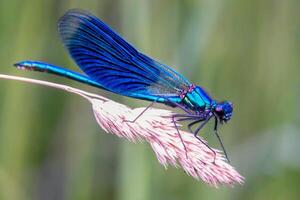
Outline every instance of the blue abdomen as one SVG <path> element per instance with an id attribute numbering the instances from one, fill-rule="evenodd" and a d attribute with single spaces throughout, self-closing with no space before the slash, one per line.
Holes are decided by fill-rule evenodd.
<path id="1" fill-rule="evenodd" d="M 69 78 L 70 79 L 90 85 L 96 87 L 103 89 L 105 89 L 102 85 L 97 82 L 93 80 L 89 77 L 73 71 L 60 67 L 50 64 L 42 62 L 36 61 L 24 61 L 14 64 L 17 68 L 22 69 L 37 71 L 50 73 Z"/>

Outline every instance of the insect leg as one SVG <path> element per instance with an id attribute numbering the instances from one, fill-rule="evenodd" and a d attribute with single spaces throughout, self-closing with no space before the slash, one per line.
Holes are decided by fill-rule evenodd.
<path id="1" fill-rule="evenodd" d="M 221 145 L 223 151 L 228 162 L 229 164 L 230 162 L 230 161 L 224 146 L 220 137 L 217 130 L 218 122 L 218 120 L 216 116 L 215 115 L 215 119 L 214 132 L 217 137 L 219 142 Z"/>
<path id="2" fill-rule="evenodd" d="M 197 115 L 193 114 L 174 114 L 175 117 L 181 117 L 185 118 L 189 117 L 190 118 L 194 118 L 199 117 Z"/>
<path id="3" fill-rule="evenodd" d="M 177 118 L 176 121 L 186 121 L 195 120 L 195 116 L 182 116 L 174 115 L 175 118 Z"/>
<path id="4" fill-rule="evenodd" d="M 198 133 L 204 126 L 211 118 L 213 116 L 209 116 L 204 120 L 201 121 L 205 121 L 193 132 L 191 133 L 197 134 L 198 134 Z"/>
<path id="5" fill-rule="evenodd" d="M 128 122 L 133 123 L 141 116 L 142 116 L 142 113 L 143 115 L 146 111 L 147 110 L 151 107 L 153 106 L 156 101 L 154 101 L 150 103 L 134 120 L 124 120 L 124 122 Z"/>
<path id="6" fill-rule="evenodd" d="M 190 132 L 193 133 L 194 131 L 190 128 L 194 125 L 202 121 L 206 120 L 206 118 L 197 119 L 198 117 L 199 116 L 191 115 L 174 115 L 173 114 L 174 118 L 179 118 L 175 120 L 178 121 L 188 121 L 198 119 L 195 121 L 193 121 L 187 125 Z"/>
<path id="7" fill-rule="evenodd" d="M 175 117 L 178 118 L 177 121 L 185 121 L 190 120 L 194 121 L 192 122 L 192 125 L 191 126 L 197 123 L 198 122 L 203 121 L 205 121 L 209 114 L 210 115 L 209 113 L 199 113 L 197 114 L 174 114 Z M 196 123 L 194 120 L 198 121 Z"/>
<path id="8" fill-rule="evenodd" d="M 187 151 L 187 149 L 181 135 L 178 128 L 175 120 L 175 116 L 172 116 L 172 121 L 177 131 L 177 135 L 178 134 L 181 141 L 183 145 L 184 149 L 186 153 L 186 158 L 188 158 Z"/>
<path id="9" fill-rule="evenodd" d="M 206 143 L 198 136 L 199 131 L 203 128 L 206 123 L 210 120 L 212 116 L 209 116 L 194 132 L 192 132 L 197 139 L 209 149 L 211 150 L 212 153 L 213 151 L 214 157 L 213 163 L 215 163 L 216 156 L 216 152 Z"/>
<path id="10" fill-rule="evenodd" d="M 192 130 L 192 126 L 202 121 L 204 121 L 204 119 L 199 119 L 197 120 L 192 122 L 188 124 L 188 128 L 191 133 L 195 132 Z"/>

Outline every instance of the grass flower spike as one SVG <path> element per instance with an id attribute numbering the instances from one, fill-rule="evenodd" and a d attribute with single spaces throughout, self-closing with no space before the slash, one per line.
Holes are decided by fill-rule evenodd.
<path id="1" fill-rule="evenodd" d="M 171 119 L 174 113 L 169 110 L 150 108 L 133 123 L 125 121 L 133 119 L 141 113 L 145 108 L 140 108 L 132 109 L 124 105 L 95 94 L 89 93 L 69 86 L 31 79 L 6 75 L 0 75 L 0 78 L 9 79 L 49 86 L 80 95 L 89 101 L 92 105 L 95 118 L 102 129 L 119 137 L 125 138 L 133 142 L 140 141 L 147 141 L 151 146 L 159 162 L 166 167 L 169 165 L 180 167 L 188 174 L 198 180 L 201 179 L 208 184 L 217 187 L 224 184 L 229 185 L 242 184 L 244 179 L 230 164 L 226 162 L 224 156 L 217 150 L 215 150 L 216 154 L 215 162 L 212 162 L 215 156 L 210 149 L 194 137 L 190 132 L 179 131 L 186 147 L 185 149 Z"/>

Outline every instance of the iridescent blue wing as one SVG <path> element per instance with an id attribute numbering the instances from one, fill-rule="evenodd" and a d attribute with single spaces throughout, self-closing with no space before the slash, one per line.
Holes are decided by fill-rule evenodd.
<path id="1" fill-rule="evenodd" d="M 141 53 L 123 39 L 109 27 L 96 17 L 84 11 L 78 10 L 70 10 L 59 20 L 59 30 L 64 44 L 72 57 L 79 66 L 87 75 L 110 91 L 127 96 L 151 100 L 155 100 L 159 97 L 177 97 L 181 90 L 186 90 L 190 84 L 185 78 L 167 66 L 152 59 Z"/>

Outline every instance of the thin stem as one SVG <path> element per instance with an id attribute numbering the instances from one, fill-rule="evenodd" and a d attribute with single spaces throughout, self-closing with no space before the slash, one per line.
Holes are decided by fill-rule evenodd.
<path id="1" fill-rule="evenodd" d="M 103 101 L 107 101 L 109 100 L 105 98 L 95 94 L 87 92 L 84 91 L 76 88 L 61 84 L 53 83 L 51 82 L 34 79 L 22 77 L 14 76 L 10 75 L 0 74 L 0 79 L 14 80 L 24 82 L 31 83 L 35 84 L 42 85 L 58 89 L 65 90 L 65 91 L 79 95 L 90 101 L 91 101 L 91 98 L 95 98 L 99 99 Z"/>

